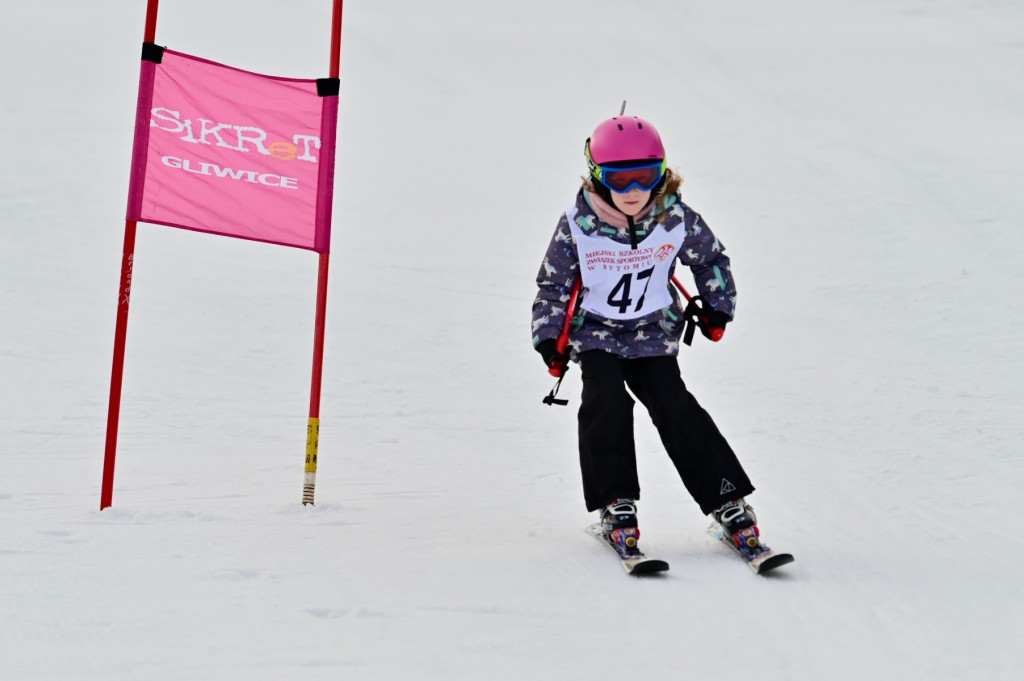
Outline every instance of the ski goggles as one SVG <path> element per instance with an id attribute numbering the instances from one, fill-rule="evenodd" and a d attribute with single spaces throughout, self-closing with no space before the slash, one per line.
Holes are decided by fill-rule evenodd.
<path id="1" fill-rule="evenodd" d="M 596 165 L 595 175 L 598 180 L 611 190 L 617 193 L 625 193 L 636 187 L 645 192 L 654 189 L 664 176 L 666 165 L 664 160 L 658 160 L 645 165 L 634 165 L 627 167 L 616 167 L 604 165 Z"/>

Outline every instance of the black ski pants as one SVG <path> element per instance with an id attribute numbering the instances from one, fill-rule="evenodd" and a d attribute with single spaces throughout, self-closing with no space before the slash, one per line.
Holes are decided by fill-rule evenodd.
<path id="1" fill-rule="evenodd" d="M 579 357 L 582 376 L 582 403 L 578 414 L 580 460 L 586 506 L 592 512 L 619 498 L 640 499 L 633 428 L 633 401 L 626 386 L 646 407 L 667 452 L 686 488 L 706 515 L 726 502 L 750 494 L 754 489 L 736 456 L 709 415 L 687 389 L 681 377 L 677 358 L 669 356 L 625 359 L 600 350 L 582 352 Z"/>

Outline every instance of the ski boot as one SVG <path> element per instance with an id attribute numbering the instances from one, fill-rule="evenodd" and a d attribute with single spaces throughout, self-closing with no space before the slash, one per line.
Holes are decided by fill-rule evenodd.
<path id="1" fill-rule="evenodd" d="M 744 499 L 740 498 L 729 502 L 712 512 L 713 518 L 720 524 L 726 536 L 730 537 L 736 546 L 749 552 L 757 551 L 760 545 L 760 535 L 755 514 L 753 508 L 746 503 Z"/>
<path id="2" fill-rule="evenodd" d="M 763 574 L 794 561 L 793 554 L 775 552 L 761 540 L 754 511 L 741 497 L 725 504 L 712 512 L 714 521 L 708 529 L 708 533 L 720 540 L 746 561 L 749 568 L 756 574 Z"/>
<path id="3" fill-rule="evenodd" d="M 620 548 L 622 554 L 627 555 L 640 552 L 637 545 L 640 536 L 640 532 L 637 526 L 636 503 L 633 499 L 617 499 L 601 511 L 601 522 L 603 531 L 612 543 Z"/>

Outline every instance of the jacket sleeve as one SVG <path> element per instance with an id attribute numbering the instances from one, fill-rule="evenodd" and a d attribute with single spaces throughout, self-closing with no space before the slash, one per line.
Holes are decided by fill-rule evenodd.
<path id="1" fill-rule="evenodd" d="M 685 220 L 687 232 L 679 257 L 680 261 L 691 269 L 698 293 L 713 309 L 724 313 L 733 319 L 736 305 L 736 290 L 729 257 L 724 253 L 724 247 L 713 234 L 700 215 L 689 210 Z"/>
<path id="2" fill-rule="evenodd" d="M 533 304 L 532 313 L 532 331 L 534 348 L 543 340 L 556 339 L 560 335 L 572 289 L 579 275 L 579 262 L 576 247 L 570 232 L 566 216 L 563 214 L 556 228 L 537 276 L 538 292 Z"/>

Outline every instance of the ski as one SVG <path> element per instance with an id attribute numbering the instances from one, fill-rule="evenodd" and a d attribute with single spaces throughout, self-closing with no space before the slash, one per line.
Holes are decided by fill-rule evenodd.
<path id="1" fill-rule="evenodd" d="M 664 560 L 648 557 L 637 548 L 625 548 L 614 542 L 608 534 L 604 531 L 601 523 L 594 523 L 586 528 L 586 532 L 614 551 L 618 557 L 625 572 L 631 575 L 643 575 L 660 573 L 669 570 L 669 564 Z"/>
<path id="2" fill-rule="evenodd" d="M 750 569 L 756 574 L 762 575 L 783 565 L 793 562 L 795 558 L 792 554 L 775 552 L 766 545 L 759 541 L 754 549 L 742 548 L 733 542 L 731 538 L 726 536 L 724 530 L 718 522 L 713 521 L 706 531 L 712 536 L 718 539 L 744 560 Z"/>

